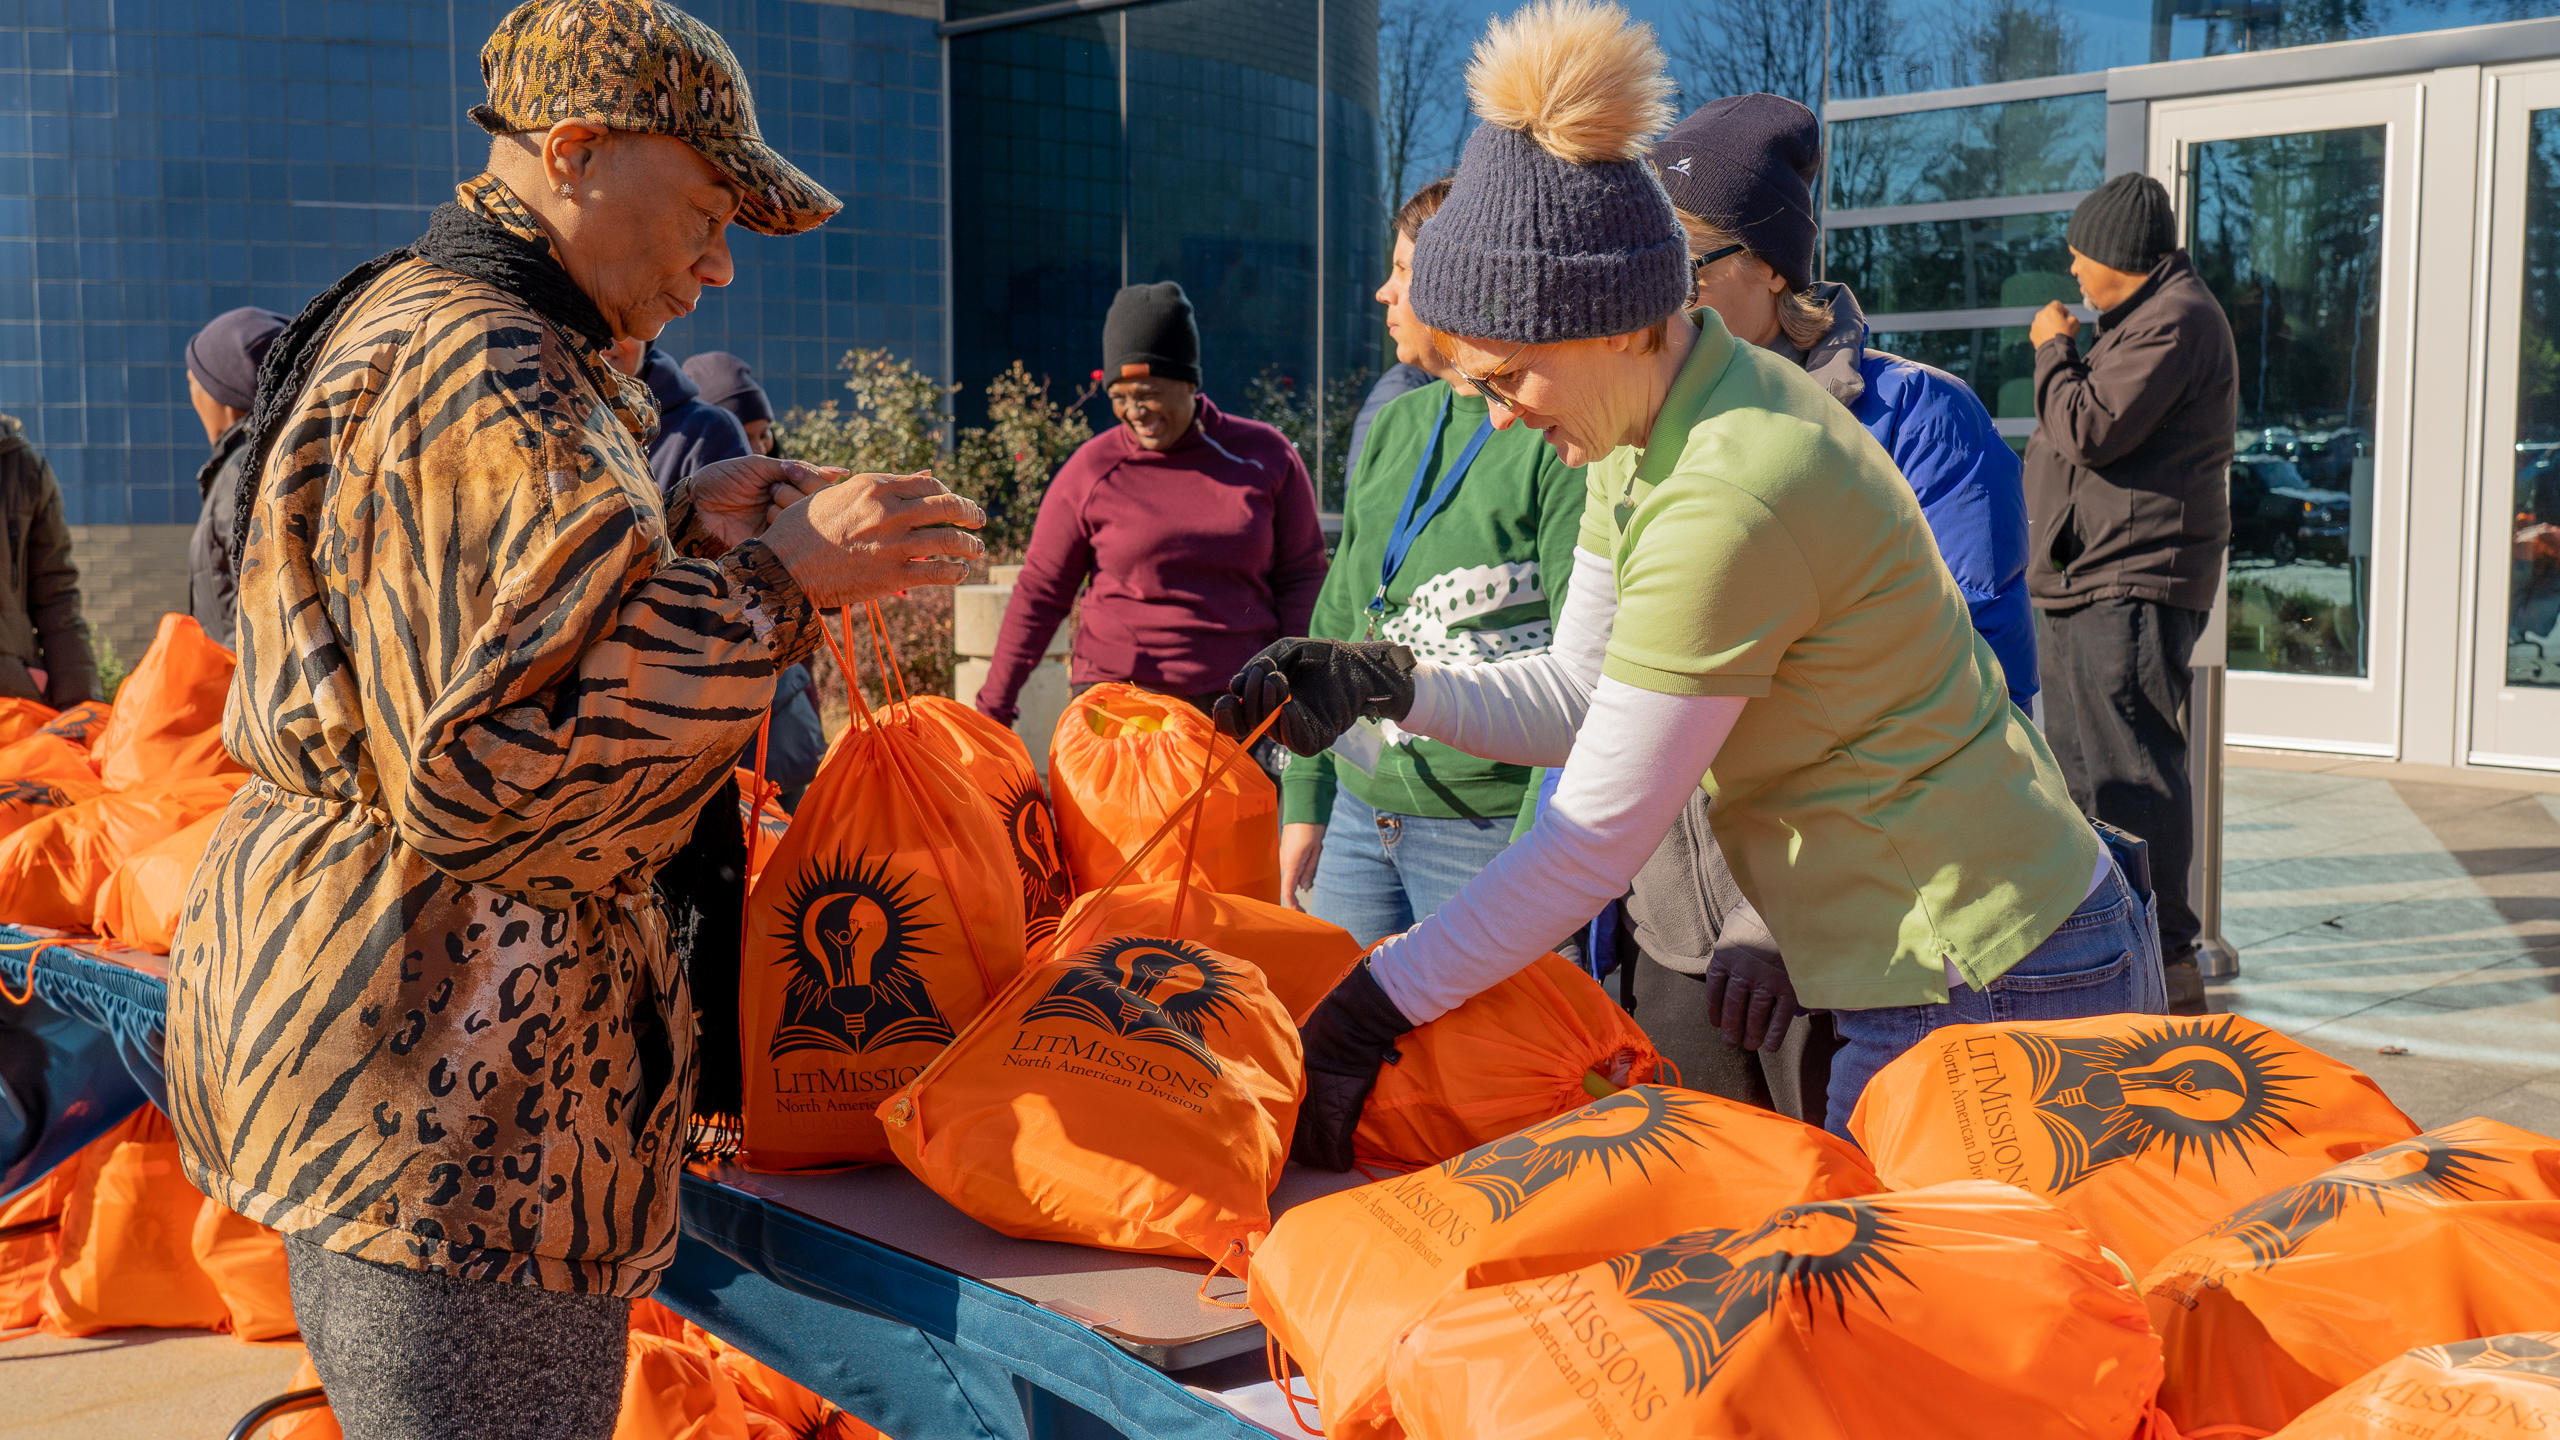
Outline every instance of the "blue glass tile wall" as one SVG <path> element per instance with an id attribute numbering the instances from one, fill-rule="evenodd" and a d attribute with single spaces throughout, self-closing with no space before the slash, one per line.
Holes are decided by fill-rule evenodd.
<path id="1" fill-rule="evenodd" d="M 288 312 L 363 259 L 416 237 L 429 210 L 483 163 L 487 139 L 462 113 L 481 98 L 477 51 L 509 5 L 472 0 L 0 0 L 0 411 L 21 417 L 61 478 L 72 523 L 182 523 L 194 520 L 204 437 L 187 400 L 182 346 L 205 319 L 238 305 Z M 782 405 L 814 404 L 836 392 L 835 357 L 858 344 L 885 344 L 932 370 L 942 370 L 940 59 L 930 21 L 804 0 L 704 0 L 692 10 L 724 35 L 748 67 L 766 136 L 848 202 L 846 213 L 819 234 L 781 241 L 733 230 L 739 276 L 661 340 L 673 354 L 728 348 L 750 359 Z"/>

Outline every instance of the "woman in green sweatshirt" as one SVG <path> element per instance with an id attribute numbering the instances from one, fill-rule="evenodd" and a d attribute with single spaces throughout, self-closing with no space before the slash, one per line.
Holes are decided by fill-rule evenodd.
<path id="1" fill-rule="evenodd" d="M 1421 189 L 1399 209 L 1393 272 L 1378 292 L 1401 361 L 1432 372 L 1433 382 L 1398 397 L 1377 413 L 1349 478 L 1342 538 L 1309 627 L 1316 638 L 1393 640 L 1440 665 L 1475 665 L 1543 653 L 1551 642 L 1585 499 L 1583 471 L 1566 468 L 1532 430 L 1492 430 L 1483 397 L 1453 395 L 1443 361 L 1405 301 L 1414 238 L 1450 190 L 1443 179 Z M 1291 764 L 1283 775 L 1282 900 L 1293 907 L 1310 887 L 1307 910 L 1350 931 L 1364 946 L 1405 930 L 1451 897 L 1508 843 L 1533 774 L 1525 767 L 1488 761 L 1386 725 L 1373 771 L 1331 752 Z"/>

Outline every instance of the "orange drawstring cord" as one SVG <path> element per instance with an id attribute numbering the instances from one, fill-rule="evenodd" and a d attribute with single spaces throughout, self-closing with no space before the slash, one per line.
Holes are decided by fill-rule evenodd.
<path id="1" fill-rule="evenodd" d="M 1267 1372 L 1280 1391 L 1289 1408 L 1292 1421 L 1308 1436 L 1323 1437 L 1325 1432 L 1312 1424 L 1298 1411 L 1302 1402 L 1311 1408 L 1318 1408 L 1319 1402 L 1311 1393 L 1303 1398 L 1298 1395 L 1288 1373 L 1288 1357 L 1277 1337 L 1266 1329 L 1265 1355 Z"/>

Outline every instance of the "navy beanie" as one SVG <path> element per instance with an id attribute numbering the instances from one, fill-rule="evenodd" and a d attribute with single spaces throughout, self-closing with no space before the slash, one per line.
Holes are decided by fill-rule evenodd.
<path id="1" fill-rule="evenodd" d="M 1164 281 L 1152 284 L 1126 286 L 1118 292 L 1108 312 L 1103 334 L 1104 370 L 1108 380 L 1153 377 L 1200 384 L 1200 343 L 1192 306 L 1178 282 Z"/>
<path id="2" fill-rule="evenodd" d="M 247 411 L 253 408 L 259 368 L 268 350 L 290 320 L 284 315 L 253 307 L 241 307 L 218 316 L 193 336 L 185 348 L 185 366 L 210 397 L 230 409 Z"/>
<path id="3" fill-rule="evenodd" d="M 1419 319 L 1441 333 L 1500 342 L 1540 344 L 1632 333 L 1680 312 L 1690 289 L 1685 237 L 1661 182 L 1645 159 L 1647 141 L 1669 118 L 1670 83 L 1649 27 L 1634 24 L 1620 5 L 1592 0 L 1539 0 L 1511 17 L 1496 20 L 1477 47 L 1469 71 L 1469 95 L 1482 122 L 1470 136 L 1447 200 L 1416 236 L 1409 301 Z"/>
<path id="4" fill-rule="evenodd" d="M 1720 99 L 1707 104 L 1672 128 L 1652 150 L 1652 158 L 1675 205 L 1732 236 L 1799 290 L 1811 285 L 1818 227 L 1813 203 L 1820 177 L 1822 133 L 1819 120 L 1809 108 L 1784 97 L 1762 93 Z"/>
<path id="5" fill-rule="evenodd" d="M 683 362 L 682 371 L 699 388 L 701 400 L 729 411 L 742 425 L 775 418 L 770 399 L 746 361 L 728 352 L 714 351 L 695 354 Z"/>

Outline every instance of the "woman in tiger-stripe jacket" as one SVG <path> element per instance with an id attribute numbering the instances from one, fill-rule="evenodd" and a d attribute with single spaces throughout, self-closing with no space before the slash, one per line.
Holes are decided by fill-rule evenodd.
<path id="1" fill-rule="evenodd" d="M 616 335 L 648 338 L 730 276 L 724 225 L 787 235 L 823 222 L 838 203 L 758 140 L 737 62 L 711 31 L 654 0 L 534 0 L 503 25 L 485 53 L 492 170 L 462 185 L 415 247 L 373 261 L 324 295 L 277 341 L 252 417 L 236 676 L 225 741 L 254 773 L 219 825 L 193 885 L 175 947 L 169 1040 L 171 1102 L 189 1176 L 207 1195 L 286 1234 L 303 1331 L 344 1423 L 340 1374 L 399 1385 L 403 1365 L 355 1361 L 346 1344 L 383 1342 L 441 1312 L 419 1343 L 448 1347 L 414 1370 L 470 1375 L 469 1387 L 516 1412 L 448 1415 L 454 1434 L 604 1434 L 611 1396 L 574 1405 L 507 1392 L 533 1353 L 556 1347 L 505 1333 L 474 1344 L 458 1310 L 399 1309 L 429 1294 L 439 1305 L 597 1296 L 619 1394 L 619 1325 L 674 1245 L 694 1012 L 649 886 L 774 699 L 775 676 L 817 644 L 818 610 L 959 578 L 983 516 L 931 479 L 833 475 L 757 456 L 709 466 L 662 503 L 641 445 L 655 423 L 645 387 L 618 375 L 601 352 Z M 359 1317 L 352 1298 L 366 1285 L 394 1296 Z"/>

